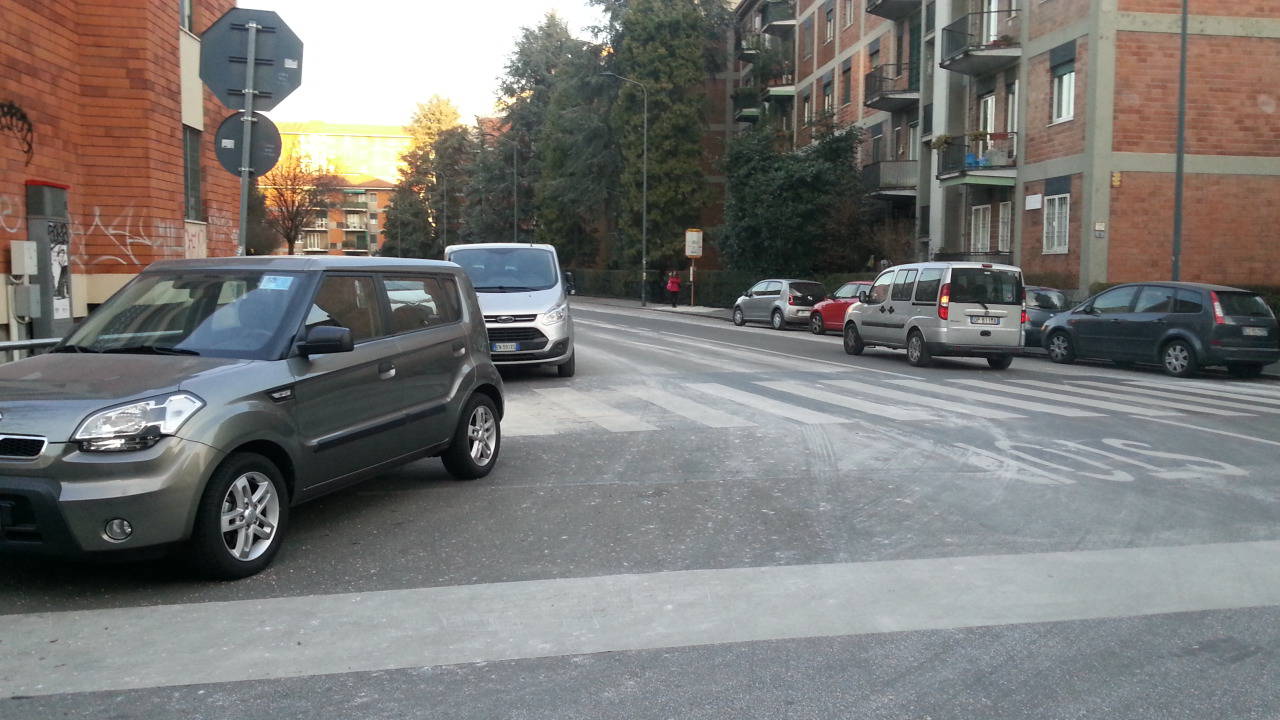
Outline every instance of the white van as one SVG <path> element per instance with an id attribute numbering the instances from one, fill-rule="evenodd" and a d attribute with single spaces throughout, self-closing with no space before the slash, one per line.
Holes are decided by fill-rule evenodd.
<path id="1" fill-rule="evenodd" d="M 560 377 L 572 377 L 575 373 L 573 329 L 565 277 L 561 271 L 555 247 L 547 244 L 503 243 L 450 245 L 445 250 L 445 259 L 459 264 L 468 275 L 476 291 L 488 332 L 492 361 L 498 365 L 555 365 Z"/>
<path id="2" fill-rule="evenodd" d="M 883 271 L 877 278 L 869 292 L 862 293 L 846 312 L 844 326 L 844 346 L 847 353 L 857 356 L 867 347 L 906 348 L 908 360 L 913 366 L 927 366 L 934 356 L 985 357 L 992 368 L 1007 369 L 1022 347 L 1026 317 L 1022 273 L 1017 266 L 971 262 L 927 262 L 896 266 Z"/>

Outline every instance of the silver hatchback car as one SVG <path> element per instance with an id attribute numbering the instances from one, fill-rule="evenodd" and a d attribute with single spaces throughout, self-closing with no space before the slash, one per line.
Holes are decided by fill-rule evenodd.
<path id="1" fill-rule="evenodd" d="M 776 330 L 781 330 L 791 324 L 808 324 L 814 305 L 825 299 L 826 291 L 822 284 L 814 281 L 793 279 L 767 279 L 759 282 L 746 291 L 735 301 L 732 318 L 735 325 L 741 326 L 750 321 L 767 321 Z"/>
<path id="2" fill-rule="evenodd" d="M 492 362 L 482 316 L 468 277 L 452 262 L 319 256 L 209 259 L 157 263 L 136 277 L 47 354 L 0 366 L 0 552 L 79 556 L 183 543 L 204 572 L 225 579 L 255 574 L 273 560 L 288 527 L 290 507 L 421 457 L 438 456 L 457 479 L 481 478 L 495 467 L 500 449 L 504 386 Z"/>

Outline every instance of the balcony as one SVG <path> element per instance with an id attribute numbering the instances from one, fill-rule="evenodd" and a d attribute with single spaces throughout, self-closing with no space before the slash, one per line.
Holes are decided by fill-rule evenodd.
<path id="1" fill-rule="evenodd" d="M 1013 265 L 1012 252 L 935 252 L 931 260 L 938 261 L 961 262 L 974 262 Z"/>
<path id="2" fill-rule="evenodd" d="M 876 67 L 864 77 L 864 106 L 892 112 L 906 109 L 918 103 L 920 99 L 920 78 L 918 68 L 914 65 L 885 64 Z"/>
<path id="3" fill-rule="evenodd" d="M 786 35 L 794 31 L 797 23 L 794 3 L 790 0 L 767 0 L 763 5 L 761 12 L 762 18 L 762 32 L 778 35 Z"/>
<path id="4" fill-rule="evenodd" d="M 348 232 L 363 232 L 368 230 L 367 222 L 343 222 L 341 221 L 337 223 L 338 229 Z"/>
<path id="5" fill-rule="evenodd" d="M 946 70 L 968 75 L 986 75 L 997 71 L 1017 62 L 1023 53 L 1018 40 L 1020 32 L 1020 17 L 1015 9 L 1002 11 L 971 13 L 962 17 L 943 28 L 942 33 L 943 54 L 939 65 Z"/>
<path id="6" fill-rule="evenodd" d="M 745 64 L 752 64 L 760 54 L 763 48 L 763 40 L 759 33 L 752 32 L 740 36 L 737 41 L 737 51 L 736 56 L 739 61 Z"/>
<path id="7" fill-rule="evenodd" d="M 346 200 L 340 205 L 341 209 L 348 211 L 355 211 L 368 212 L 368 203 L 362 200 L 360 201 Z"/>
<path id="8" fill-rule="evenodd" d="M 738 87 L 733 91 L 732 100 L 735 120 L 739 122 L 755 122 L 761 117 L 761 99 L 759 90 L 751 86 Z"/>
<path id="9" fill-rule="evenodd" d="M 919 0 L 867 0 L 866 7 L 866 12 L 875 15 L 894 21 L 900 20 L 915 12 L 919 12 L 921 7 Z"/>
<path id="10" fill-rule="evenodd" d="M 969 134 L 965 142 L 960 138 L 934 137 L 935 148 L 939 150 L 939 171 L 936 178 L 943 181 L 944 186 L 962 184 L 990 185 L 1011 187 L 1015 185 L 1017 172 L 1017 133 L 986 133 L 976 132 Z"/>
<path id="11" fill-rule="evenodd" d="M 919 162 L 915 160 L 887 160 L 874 162 L 864 167 L 862 171 L 862 180 L 864 188 L 870 196 L 887 199 L 902 197 L 916 197 L 919 172 Z"/>

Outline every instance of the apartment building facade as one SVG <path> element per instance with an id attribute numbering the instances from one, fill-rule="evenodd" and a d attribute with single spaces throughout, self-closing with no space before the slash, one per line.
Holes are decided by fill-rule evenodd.
<path id="1" fill-rule="evenodd" d="M 303 254 L 357 255 L 376 254 L 384 240 L 383 228 L 386 210 L 391 200 L 394 184 L 380 179 L 370 179 L 357 182 L 343 180 L 346 185 L 333 194 L 327 207 L 315 208 L 298 244 L 297 252 Z"/>
<path id="2" fill-rule="evenodd" d="M 222 119 L 230 113 L 203 87 L 198 72 L 200 33 L 236 3 L 231 0 L 145 0 L 125 4 L 96 0 L 5 0 L 0 15 L 0 109 L 0 270 L 12 274 L 11 253 L 13 241 L 39 242 L 51 257 L 38 274 L 23 278 L 20 284 L 54 286 L 53 318 L 55 332 L 87 313 L 145 266 L 161 259 L 235 254 L 238 228 L 238 180 L 218 166 L 211 138 Z M 14 296 L 30 289 L 10 287 L 0 295 L 0 335 L 9 339 L 30 337 L 40 323 L 17 312 Z"/>
<path id="3" fill-rule="evenodd" d="M 823 113 L 863 129 L 864 185 L 890 217 L 915 217 L 918 258 L 967 258 L 1018 263 L 1032 280 L 1083 293 L 1094 284 L 1170 277 L 1172 267 L 1180 2 L 1161 0 L 752 0 L 738 5 L 739 88 L 734 95 L 736 121 L 749 123 L 766 117 L 763 100 L 753 116 L 743 87 L 755 84 L 750 48 L 761 34 L 774 34 L 792 45 L 794 104 L 776 109 L 790 115 L 786 132 L 798 148 L 810 142 L 812 122 Z M 1280 247 L 1271 237 L 1280 208 L 1280 94 L 1268 77 L 1280 63 L 1280 3 L 1191 0 L 1181 279 L 1274 286 Z"/>

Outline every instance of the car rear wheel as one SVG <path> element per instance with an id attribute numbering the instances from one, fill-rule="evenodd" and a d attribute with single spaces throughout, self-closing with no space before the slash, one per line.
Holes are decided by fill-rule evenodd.
<path id="1" fill-rule="evenodd" d="M 1261 364 L 1231 364 L 1227 366 L 1229 374 L 1234 377 L 1244 379 L 1260 377 L 1265 366 Z"/>
<path id="2" fill-rule="evenodd" d="M 851 323 L 845 326 L 843 333 L 843 343 L 845 352 L 850 355 L 859 355 L 863 353 L 865 345 L 855 325 Z"/>
<path id="3" fill-rule="evenodd" d="M 1076 354 L 1070 337 L 1065 332 L 1059 332 L 1050 336 L 1047 348 L 1050 360 L 1053 362 L 1063 364 L 1070 364 L 1074 362 L 1076 358 Z"/>
<path id="4" fill-rule="evenodd" d="M 771 326 L 776 330 L 783 330 L 785 327 L 785 322 L 783 314 L 781 310 L 775 309 L 771 316 Z"/>
<path id="5" fill-rule="evenodd" d="M 825 334 L 825 325 L 821 313 L 812 313 L 810 321 L 810 329 L 813 334 L 817 335 L 821 335 Z"/>
<path id="6" fill-rule="evenodd" d="M 735 307 L 733 311 L 732 321 L 735 326 L 741 326 L 745 325 L 745 317 L 740 307 Z"/>
<path id="7" fill-rule="evenodd" d="M 1013 359 L 1012 355 L 1001 355 L 997 356 L 990 356 L 986 359 L 991 369 L 1004 370 L 1011 366 Z"/>
<path id="8" fill-rule="evenodd" d="M 926 367 L 930 364 L 932 359 L 921 332 L 917 330 L 913 330 L 908 338 L 907 349 L 907 355 L 908 361 L 912 366 L 919 367 Z"/>
<path id="9" fill-rule="evenodd" d="M 269 565 L 278 551 L 288 523 L 289 509 L 288 495 L 279 469 L 268 458 L 252 453 L 235 453 L 222 462 L 211 477 L 200 500 L 190 545 L 192 559 L 205 574 L 220 579 L 239 579 L 256 574 Z"/>
<path id="10" fill-rule="evenodd" d="M 576 354 L 571 354 L 568 360 L 557 366 L 557 372 L 559 377 L 564 378 L 569 378 L 574 376 L 576 371 Z"/>
<path id="11" fill-rule="evenodd" d="M 450 446 L 441 457 L 446 469 L 455 479 L 464 480 L 479 479 L 489 474 L 497 463 L 501 442 L 501 429 L 494 401 L 486 395 L 478 393 L 471 397 L 464 409 Z"/>
<path id="12" fill-rule="evenodd" d="M 1183 340 L 1174 340 L 1165 345 L 1161 354 L 1162 364 L 1167 374 L 1183 378 L 1194 376 L 1198 370 L 1198 362 L 1193 348 Z"/>

